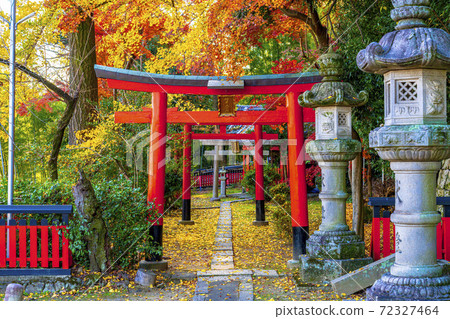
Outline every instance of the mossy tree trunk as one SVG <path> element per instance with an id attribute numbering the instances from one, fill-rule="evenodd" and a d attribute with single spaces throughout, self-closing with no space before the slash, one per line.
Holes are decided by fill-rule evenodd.
<path id="1" fill-rule="evenodd" d="M 443 161 L 443 165 L 439 173 L 439 175 L 437 185 L 437 196 L 440 197 L 450 197 L 450 159 L 446 159 L 448 160 Z"/>
<path id="2" fill-rule="evenodd" d="M 89 252 L 90 270 L 97 272 L 106 270 L 109 264 L 109 245 L 106 224 L 102 217 L 101 209 L 90 181 L 82 169 L 79 169 L 79 179 L 76 185 L 72 189 L 77 210 L 85 221 L 87 230 L 87 234 L 85 238 L 87 242 Z"/>
<path id="3" fill-rule="evenodd" d="M 95 25 L 93 19 L 88 15 L 85 20 L 81 21 L 77 28 L 77 32 L 71 33 L 69 36 L 70 60 L 70 85 L 71 89 L 80 86 L 80 92 L 73 116 L 70 121 L 69 128 L 69 144 L 73 145 L 78 143 L 76 136 L 76 132 L 87 129 L 91 123 L 95 120 L 95 116 L 97 112 L 98 96 L 98 81 L 95 72 L 94 67 L 96 63 L 95 36 Z"/>
<path id="4" fill-rule="evenodd" d="M 351 178 L 352 194 L 353 215 L 352 220 L 352 229 L 360 238 L 364 240 L 364 222 L 363 197 L 362 174 L 362 153 L 358 153 L 356 157 L 352 162 Z M 354 128 L 352 131 L 352 138 L 359 141 L 361 138 Z"/>

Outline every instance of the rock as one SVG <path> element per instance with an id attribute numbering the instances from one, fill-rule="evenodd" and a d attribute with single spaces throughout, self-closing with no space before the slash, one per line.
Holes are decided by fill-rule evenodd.
<path id="1" fill-rule="evenodd" d="M 60 291 L 64 289 L 65 287 L 65 283 L 60 281 L 56 281 L 54 284 L 55 291 Z"/>
<path id="2" fill-rule="evenodd" d="M 22 285 L 18 284 L 9 284 L 6 289 L 4 301 L 22 301 L 23 299 L 23 294 L 24 288 Z"/>
<path id="3" fill-rule="evenodd" d="M 29 284 L 28 284 L 25 289 L 25 292 L 28 293 L 40 293 L 43 291 L 45 284 L 42 282 L 34 282 Z"/>
<path id="4" fill-rule="evenodd" d="M 51 282 L 47 282 L 45 285 L 44 290 L 43 288 L 43 292 L 55 292 L 55 288 L 53 283 Z"/>
<path id="5" fill-rule="evenodd" d="M 147 287 L 154 286 L 156 281 L 156 274 L 152 271 L 151 270 L 139 269 L 136 274 L 135 281 L 136 284 Z"/>

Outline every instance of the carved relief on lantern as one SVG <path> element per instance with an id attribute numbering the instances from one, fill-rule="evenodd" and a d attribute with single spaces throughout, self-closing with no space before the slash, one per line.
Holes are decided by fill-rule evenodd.
<path id="1" fill-rule="evenodd" d="M 442 70 L 424 69 L 413 69 L 409 70 L 403 70 L 391 71 L 384 74 L 385 84 L 385 125 L 429 124 L 446 124 L 446 96 L 444 92 L 446 80 L 446 72 Z"/>
<path id="2" fill-rule="evenodd" d="M 316 139 L 334 139 L 351 138 L 351 109 L 348 107 L 335 107 L 332 106 L 328 107 L 318 107 L 316 113 L 316 121 L 317 125 L 316 132 Z"/>

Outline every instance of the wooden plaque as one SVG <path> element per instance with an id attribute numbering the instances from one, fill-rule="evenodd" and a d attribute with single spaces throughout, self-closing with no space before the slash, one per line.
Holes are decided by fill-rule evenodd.
<path id="1" fill-rule="evenodd" d="M 222 117 L 228 116 L 235 117 L 236 115 L 236 105 L 234 101 L 234 95 L 220 95 L 218 96 L 218 100 L 219 116 Z"/>

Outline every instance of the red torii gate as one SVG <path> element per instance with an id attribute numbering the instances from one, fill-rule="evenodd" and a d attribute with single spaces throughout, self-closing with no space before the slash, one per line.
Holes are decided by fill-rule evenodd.
<path id="1" fill-rule="evenodd" d="M 271 124 L 281 124 L 286 122 L 286 108 L 280 108 L 274 111 L 267 112 L 275 118 L 270 121 L 262 111 L 243 111 L 239 112 L 241 117 L 237 119 L 233 117 L 217 117 L 217 111 L 196 111 L 192 112 L 186 111 L 181 112 L 176 108 L 169 108 L 167 111 L 167 123 L 178 124 L 184 124 L 185 140 L 187 146 L 191 140 L 199 139 L 230 140 L 255 140 L 255 187 L 256 215 L 254 225 L 266 225 L 265 217 L 264 196 L 263 159 L 263 155 L 262 140 L 278 139 L 278 134 L 267 134 L 262 132 L 262 126 L 260 122 Z M 192 155 L 191 147 L 185 147 L 183 151 L 183 179 L 182 200 L 183 200 L 181 224 L 194 224 L 190 217 L 191 205 L 191 193 L 190 189 L 191 171 L 190 159 Z M 192 133 L 192 125 L 200 125 L 215 124 L 223 122 L 233 125 L 238 125 L 242 123 L 254 123 L 258 120 L 258 124 L 254 125 L 255 131 L 249 134 L 234 134 L 226 133 L 226 125 L 219 125 L 220 129 L 220 133 Z M 152 108 L 143 108 L 143 111 L 133 112 L 115 112 L 115 123 L 152 123 Z"/>
<path id="2" fill-rule="evenodd" d="M 151 123 L 148 200 L 154 200 L 158 210 L 159 217 L 154 220 L 150 229 L 150 233 L 154 240 L 162 246 L 162 231 L 164 208 L 165 163 L 167 123 L 176 123 L 188 125 L 255 125 L 255 142 L 262 139 L 262 125 L 270 125 L 288 123 L 288 138 L 297 143 L 290 143 L 288 150 L 290 179 L 291 213 L 293 232 L 293 259 L 298 261 L 299 255 L 306 253 L 306 242 L 309 232 L 305 167 L 302 151 L 304 139 L 303 126 L 304 121 L 315 122 L 313 109 L 303 108 L 298 104 L 298 96 L 305 91 L 310 89 L 316 83 L 321 81 L 321 77 L 317 75 L 280 75 L 246 76 L 235 82 L 227 81 L 225 77 L 162 75 L 114 68 L 96 65 L 95 69 L 97 77 L 107 79 L 110 88 L 146 92 L 152 92 L 152 109 L 146 109 L 141 112 L 116 112 L 116 122 L 125 123 Z M 217 111 L 179 111 L 175 108 L 167 108 L 167 94 L 229 95 L 286 94 L 287 107 L 264 111 L 237 111 L 235 117 L 220 117 Z M 264 199 L 262 165 L 257 165 L 259 173 L 256 182 L 260 187 L 255 197 L 258 207 L 258 201 L 263 204 Z M 261 147 L 255 150 L 255 161 L 262 161 L 262 142 Z M 160 261 L 163 256 L 150 256 L 152 261 Z"/>
<path id="3" fill-rule="evenodd" d="M 278 139 L 278 134 L 272 134 L 262 133 L 261 137 L 259 133 L 262 132 L 262 125 L 255 125 L 255 132 L 248 134 L 236 134 L 226 133 L 226 126 L 222 125 L 220 127 L 220 133 L 215 133 L 211 134 L 205 133 L 192 133 L 192 125 L 184 124 L 184 131 L 185 133 L 184 138 L 185 146 L 183 150 L 183 182 L 182 197 L 183 201 L 182 212 L 182 217 L 181 224 L 191 224 L 195 223 L 191 219 L 191 183 L 191 156 L 192 158 L 191 141 L 195 140 L 255 140 L 255 149 L 261 150 L 261 158 L 262 156 L 262 140 L 269 140 Z M 256 214 L 254 225 L 264 225 L 268 222 L 265 221 L 264 196 L 263 161 L 255 161 L 256 165 L 255 178 L 256 179 L 255 186 Z M 171 122 L 169 117 L 168 123 Z"/>

